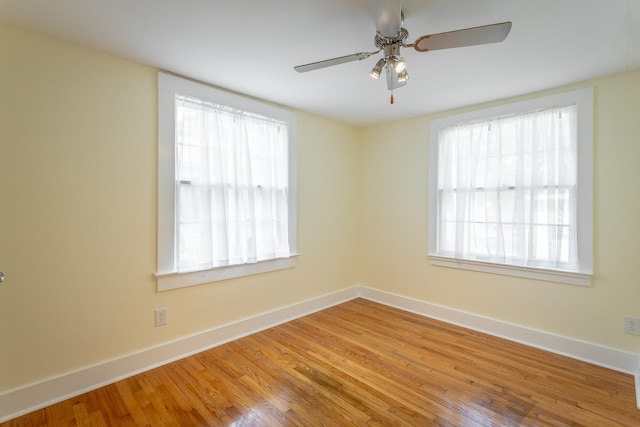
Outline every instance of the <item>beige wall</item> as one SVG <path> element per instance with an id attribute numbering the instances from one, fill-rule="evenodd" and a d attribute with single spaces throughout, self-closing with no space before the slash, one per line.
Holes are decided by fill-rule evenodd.
<path id="1" fill-rule="evenodd" d="M 356 129 L 305 114 L 299 114 L 298 132 L 299 256 L 297 268 L 156 294 L 153 276 L 156 266 L 156 98 L 156 69 L 36 35 L 0 26 L 0 267 L 7 279 L 0 287 L 0 393 L 219 326 L 243 318 L 352 286 L 358 281 L 356 238 L 359 189 L 359 135 Z M 153 309 L 167 306 L 169 325 L 155 329 Z"/>
<path id="2" fill-rule="evenodd" d="M 640 316 L 640 284 L 635 268 L 640 238 L 640 194 L 634 187 L 640 180 L 640 119 L 640 71 L 590 81 L 596 88 L 595 201 L 596 277 L 589 288 L 429 266 L 427 258 L 427 147 L 430 116 L 360 130 L 300 112 L 298 116 L 298 227 L 300 256 L 297 268 L 162 293 L 155 293 L 156 243 L 156 69 L 0 25 L 0 269 L 8 278 L 0 287 L 0 393 L 126 355 L 240 319 L 358 284 L 626 351 L 640 353 L 640 338 L 622 333 L 623 315 Z M 153 326 L 153 309 L 167 306 L 169 325 L 159 328 Z"/>
<path id="3" fill-rule="evenodd" d="M 623 316 L 630 315 L 640 318 L 640 276 L 638 272 L 640 249 L 640 191 L 636 188 L 640 180 L 640 73 L 636 71 L 550 91 L 545 94 L 592 85 L 595 89 L 595 225 L 595 277 L 590 288 L 431 266 L 427 258 L 427 176 L 429 122 L 432 116 L 368 128 L 363 131 L 363 211 L 361 284 L 456 309 L 625 351 L 640 353 L 640 337 L 623 334 Z"/>

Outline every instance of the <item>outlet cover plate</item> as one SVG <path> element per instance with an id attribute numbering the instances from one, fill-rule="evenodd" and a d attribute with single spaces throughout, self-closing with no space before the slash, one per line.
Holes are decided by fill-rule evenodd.
<path id="1" fill-rule="evenodd" d="M 640 319 L 626 316 L 624 319 L 624 332 L 629 334 L 640 335 Z"/>
<path id="2" fill-rule="evenodd" d="M 160 308 L 155 310 L 155 326 L 157 327 L 166 325 L 167 321 L 167 309 L 165 308 Z"/>

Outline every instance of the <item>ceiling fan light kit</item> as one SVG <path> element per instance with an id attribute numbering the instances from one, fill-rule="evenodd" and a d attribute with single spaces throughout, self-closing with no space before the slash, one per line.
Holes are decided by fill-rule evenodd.
<path id="1" fill-rule="evenodd" d="M 383 57 L 379 59 L 369 73 L 372 78 L 379 79 L 381 72 L 385 71 L 387 78 L 387 88 L 391 92 L 390 103 L 394 104 L 393 89 L 404 86 L 409 78 L 406 68 L 406 62 L 399 52 L 401 47 L 408 48 L 412 47 L 419 52 L 503 42 L 511 30 L 512 22 L 506 22 L 422 36 L 413 43 L 407 45 L 408 31 L 401 27 L 405 16 L 401 10 L 401 0 L 370 0 L 371 9 L 375 19 L 376 31 L 374 42 L 378 50 L 373 52 L 362 52 L 293 67 L 298 72 L 305 72 L 340 64 L 364 59 L 383 51 Z"/>

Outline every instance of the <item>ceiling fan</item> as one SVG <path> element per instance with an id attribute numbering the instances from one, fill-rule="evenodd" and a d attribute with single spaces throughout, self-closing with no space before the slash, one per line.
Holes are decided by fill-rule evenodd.
<path id="1" fill-rule="evenodd" d="M 388 89 L 391 93 L 390 101 L 393 105 L 393 89 L 404 86 L 409 78 L 404 58 L 400 54 L 400 49 L 413 47 L 416 51 L 420 52 L 502 42 L 511 31 L 512 22 L 505 22 L 421 36 L 412 43 L 406 43 L 408 36 L 408 31 L 402 27 L 404 16 L 402 10 L 401 0 L 370 0 L 371 9 L 375 20 L 376 32 L 374 42 L 378 50 L 371 52 L 361 52 L 302 65 L 295 66 L 294 70 L 301 73 L 345 63 L 364 59 L 383 51 L 383 56 L 377 61 L 370 73 L 371 77 L 378 79 L 384 70 L 386 76 Z"/>

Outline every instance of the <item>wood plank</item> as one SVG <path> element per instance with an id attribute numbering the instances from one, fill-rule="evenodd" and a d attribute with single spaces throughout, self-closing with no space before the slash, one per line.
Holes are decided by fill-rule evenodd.
<path id="1" fill-rule="evenodd" d="M 633 376 L 628 375 L 365 300 L 356 299 L 163 366 L 1 424 L 0 427 L 19 426 L 157 426 L 168 425 L 253 426 L 258 425 L 281 426 L 404 426 L 428 425 L 451 426 L 640 426 L 640 412 L 636 407 Z"/>

